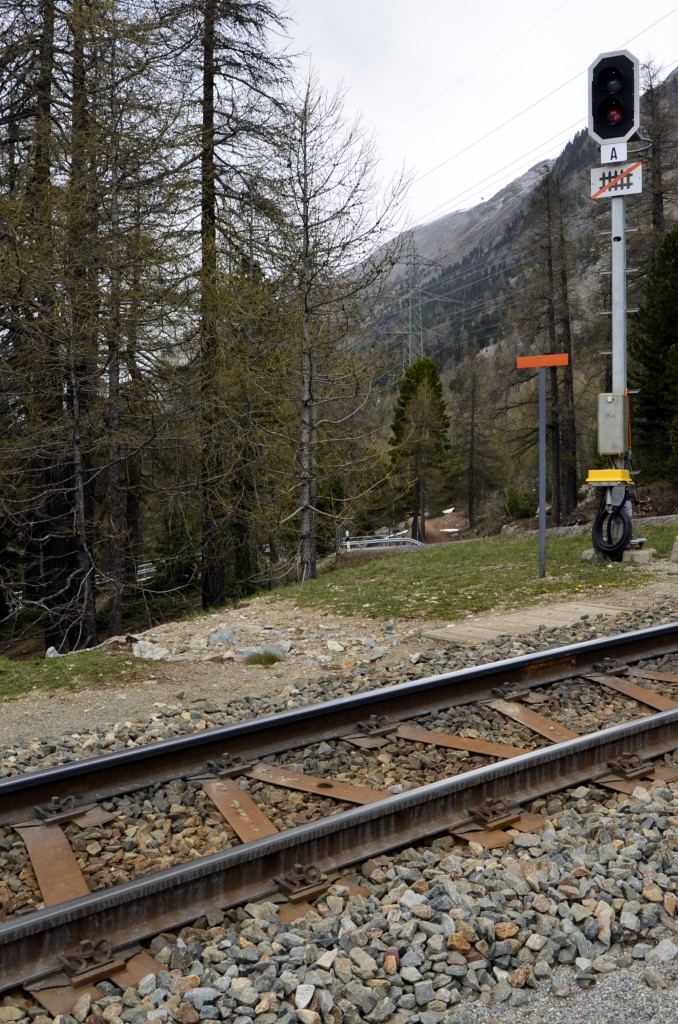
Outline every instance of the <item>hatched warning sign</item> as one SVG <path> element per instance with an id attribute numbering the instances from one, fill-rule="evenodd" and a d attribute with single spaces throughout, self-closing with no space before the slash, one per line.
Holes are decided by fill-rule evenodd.
<path id="1" fill-rule="evenodd" d="M 627 165 L 610 165 L 591 169 L 591 199 L 608 198 L 622 195 L 637 194 L 642 192 L 642 161 L 637 161 Z"/>

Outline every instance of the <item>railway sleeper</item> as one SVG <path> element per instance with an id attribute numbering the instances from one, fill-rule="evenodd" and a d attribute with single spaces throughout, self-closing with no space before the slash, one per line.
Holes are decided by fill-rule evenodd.
<path id="1" fill-rule="evenodd" d="M 111 981 L 122 990 L 130 986 L 138 986 L 142 979 L 152 973 L 158 975 L 164 967 L 137 943 L 113 952 L 113 941 L 107 938 L 82 940 L 76 949 L 56 955 L 56 962 L 62 965 L 60 969 L 37 980 L 24 984 L 25 990 L 53 1016 L 70 1013 L 83 995 L 88 995 L 94 1000 L 102 998 L 105 992 L 96 983 L 104 981 Z"/>

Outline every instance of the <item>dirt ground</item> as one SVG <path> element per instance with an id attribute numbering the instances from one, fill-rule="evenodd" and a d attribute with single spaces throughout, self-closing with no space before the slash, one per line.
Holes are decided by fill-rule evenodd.
<path id="1" fill-rule="evenodd" d="M 58 737 L 61 733 L 85 731 L 93 725 L 104 727 L 123 721 L 133 721 L 169 706 L 184 708 L 195 702 L 223 704 L 249 696 L 280 695 L 291 687 L 302 691 L 306 684 L 333 673 L 348 673 L 368 665 L 376 649 L 383 651 L 378 664 L 398 664 L 432 643 L 421 639 L 422 624 L 400 623 L 386 629 L 386 623 L 358 616 L 345 617 L 328 613 L 312 613 L 298 608 L 294 602 L 263 597 L 221 612 L 170 623 L 134 635 L 179 652 L 182 648 L 200 646 L 218 629 L 232 630 L 254 646 L 286 637 L 293 643 L 290 653 L 271 666 L 247 664 L 226 645 L 180 654 L 181 660 L 147 661 L 133 656 L 133 637 L 115 638 L 102 645 L 129 659 L 129 675 L 121 681 L 112 681 L 78 690 L 35 691 L 3 703 L 0 718 L 0 748 L 15 744 L 19 736 L 24 744 L 35 738 Z M 369 647 L 362 637 L 374 642 Z"/>
<path id="2" fill-rule="evenodd" d="M 643 484 L 639 483 L 631 486 L 630 493 L 634 516 L 642 519 L 659 516 L 672 516 L 678 514 L 678 487 L 672 484 L 664 483 Z M 430 520 L 427 525 L 431 533 L 431 542 L 436 543 L 463 538 L 469 536 L 468 520 L 461 510 L 455 509 L 449 514 Z M 599 495 L 594 489 L 589 489 L 573 513 L 564 519 L 561 525 L 566 526 L 584 525 L 593 522 L 597 510 Z M 518 530 L 534 530 L 538 528 L 538 521 L 536 515 L 531 518 L 518 520 L 506 524 L 512 533 Z M 551 526 L 550 513 L 547 509 L 547 527 Z M 458 533 L 452 534 L 442 531 L 456 529 Z"/>
<path id="3" fill-rule="evenodd" d="M 444 627 L 446 621 L 385 621 L 302 610 L 291 601 L 262 597 L 225 611 L 167 624 L 149 630 L 141 636 L 180 654 L 185 660 L 145 661 L 132 656 L 132 637 L 109 642 L 129 659 L 130 676 L 121 682 L 101 684 L 76 691 L 32 692 L 16 700 L 3 702 L 0 718 L 0 748 L 35 739 L 88 730 L 92 726 L 109 727 L 116 723 L 137 720 L 170 706 L 184 708 L 195 703 L 213 703 L 223 706 L 246 697 L 280 696 L 291 690 L 303 691 L 306 685 L 334 673 L 350 675 L 366 669 L 375 672 L 407 662 L 418 653 L 436 645 L 424 635 L 428 629 Z M 207 638 L 221 628 L 248 637 L 248 642 L 259 644 L 285 635 L 293 642 L 291 652 L 271 667 L 247 664 L 226 647 L 210 648 Z M 615 592 L 614 602 L 634 609 L 652 606 L 663 601 L 678 601 L 678 564 L 659 559 L 652 563 L 654 581 L 641 587 Z M 592 593 L 586 603 L 605 603 L 607 595 Z M 491 617 L 491 613 L 472 617 L 479 622 Z"/>

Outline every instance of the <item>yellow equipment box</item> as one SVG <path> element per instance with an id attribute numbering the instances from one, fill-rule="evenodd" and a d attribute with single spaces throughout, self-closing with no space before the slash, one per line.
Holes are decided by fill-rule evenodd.
<path id="1" fill-rule="evenodd" d="M 630 470 L 626 469 L 609 468 L 611 469 L 592 469 L 588 471 L 588 475 L 586 481 L 589 484 L 595 484 L 612 485 L 622 483 L 629 484 L 632 482 Z"/>

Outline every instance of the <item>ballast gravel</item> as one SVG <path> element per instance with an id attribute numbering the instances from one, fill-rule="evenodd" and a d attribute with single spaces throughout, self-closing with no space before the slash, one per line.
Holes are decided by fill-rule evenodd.
<path id="1" fill-rule="evenodd" d="M 291 923 L 281 922 L 277 904 L 265 902 L 211 914 L 178 932 L 157 937 L 150 948 L 163 970 L 124 992 L 108 982 L 99 983 L 104 995 L 94 1003 L 84 995 L 71 1013 L 54 1019 L 20 993 L 0 996 L 0 1021 L 43 1024 L 138 1024 L 153 1020 L 188 1024 L 221 1020 L 242 1024 L 512 1024 L 526 1022 L 620 1024 L 673 1024 L 678 1010 L 678 784 L 638 785 L 630 796 L 582 786 L 532 805 L 546 820 L 537 834 L 516 834 L 510 847 L 497 851 L 443 837 L 423 846 L 376 858 L 352 870 L 315 902 L 314 911 Z M 476 648 L 430 648 L 380 674 L 374 666 L 353 674 L 335 674 L 288 689 L 275 701 L 268 697 L 180 704 L 157 710 L 146 718 L 43 740 L 20 741 L 4 749 L 2 775 L 13 774 L 333 697 L 619 632 L 675 620 L 674 604 L 667 602 L 627 615 L 617 624 L 591 617 L 567 629 L 541 629 L 523 638 L 504 637 Z M 667 761 L 678 768 L 677 753 Z"/>

